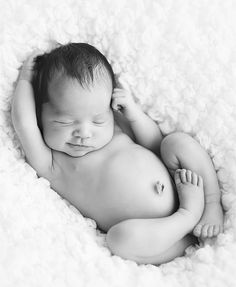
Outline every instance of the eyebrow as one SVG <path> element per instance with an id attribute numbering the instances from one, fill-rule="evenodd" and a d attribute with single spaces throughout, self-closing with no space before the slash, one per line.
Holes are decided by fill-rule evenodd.
<path id="1" fill-rule="evenodd" d="M 109 111 L 109 109 L 107 109 L 107 110 L 101 113 L 94 115 L 94 117 L 97 117 L 102 116 L 108 113 Z"/>
<path id="2" fill-rule="evenodd" d="M 55 116 L 62 117 L 71 117 L 71 116 L 68 112 L 57 109 L 53 109 L 53 110 L 55 114 Z M 100 118 L 98 117 L 106 116 L 109 112 L 109 108 L 103 112 L 93 115 L 90 115 L 94 118 Z"/>
<path id="3" fill-rule="evenodd" d="M 69 116 L 68 112 L 67 114 L 66 111 L 54 110 L 55 116 L 63 117 L 64 116 Z"/>

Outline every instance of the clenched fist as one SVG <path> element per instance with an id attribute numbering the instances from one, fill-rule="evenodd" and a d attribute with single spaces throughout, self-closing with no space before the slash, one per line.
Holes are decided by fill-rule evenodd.
<path id="1" fill-rule="evenodd" d="M 136 120 L 137 116 L 140 112 L 140 108 L 138 106 L 135 102 L 130 92 L 120 88 L 115 88 L 112 95 L 112 106 L 113 110 L 117 111 L 124 115 L 127 119 L 127 120 L 131 122 Z"/>

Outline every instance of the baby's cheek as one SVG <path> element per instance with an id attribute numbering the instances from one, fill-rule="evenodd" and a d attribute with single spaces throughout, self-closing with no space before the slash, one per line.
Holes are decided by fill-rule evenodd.
<path id="1" fill-rule="evenodd" d="M 67 139 L 66 138 L 65 131 L 62 131 L 56 128 L 50 128 L 52 129 L 47 129 L 44 134 L 44 139 L 47 145 L 51 148 L 57 150 L 61 148 L 59 147 L 62 147 Z"/>

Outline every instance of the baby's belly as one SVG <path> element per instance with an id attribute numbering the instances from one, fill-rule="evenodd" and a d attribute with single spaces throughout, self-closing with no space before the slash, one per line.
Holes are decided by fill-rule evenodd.
<path id="1" fill-rule="evenodd" d="M 170 215 L 176 210 L 178 202 L 177 195 L 171 178 L 164 164 L 151 152 L 146 149 L 136 145 L 132 145 L 131 148 L 120 151 L 107 161 L 103 167 L 103 171 L 100 176 L 99 186 L 96 193 L 92 199 L 91 205 L 93 208 L 89 216 L 95 219 L 98 225 L 102 230 L 107 231 L 113 225 L 123 220 L 133 218 L 147 218 L 164 217 Z M 157 182 L 160 183 L 158 188 Z"/>

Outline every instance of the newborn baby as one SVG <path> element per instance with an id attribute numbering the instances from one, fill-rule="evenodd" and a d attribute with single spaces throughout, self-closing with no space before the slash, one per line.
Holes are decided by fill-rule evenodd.
<path id="1" fill-rule="evenodd" d="M 197 242 L 196 237 L 213 237 L 222 231 L 223 215 L 220 200 L 220 192 L 214 167 L 206 151 L 191 137 L 182 133 L 173 133 L 163 138 L 158 125 L 141 110 L 128 92 L 116 87 L 113 70 L 105 57 L 96 48 L 84 43 L 73 43 L 56 48 L 45 55 L 32 54 L 24 64 L 21 70 L 14 94 L 12 105 L 12 120 L 25 153 L 27 162 L 36 170 L 37 174 L 49 180 L 52 188 L 76 207 L 84 216 L 94 219 L 100 229 L 107 233 L 107 243 L 113 254 L 142 263 L 160 264 L 182 255 L 187 246 Z"/>

